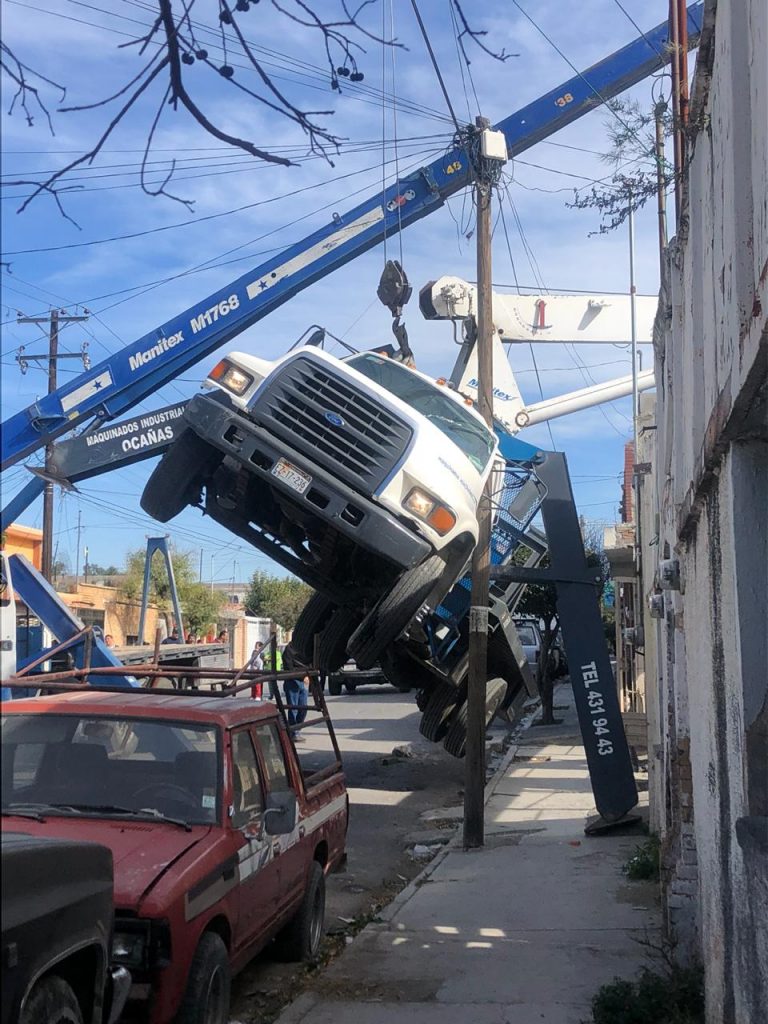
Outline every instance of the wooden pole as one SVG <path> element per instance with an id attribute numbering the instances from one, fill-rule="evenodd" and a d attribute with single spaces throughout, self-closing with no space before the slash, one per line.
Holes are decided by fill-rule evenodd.
<path id="1" fill-rule="evenodd" d="M 485 732 L 485 705 L 487 674 L 488 608 L 490 564 L 490 541 L 492 518 L 490 476 L 478 506 L 478 542 L 473 552 L 470 620 L 464 810 L 464 845 L 467 849 L 481 847 L 484 842 Z M 477 330 L 478 376 L 478 409 L 489 427 L 493 426 L 492 341 L 493 337 L 491 241 L 491 184 L 478 173 L 475 191 L 477 214 L 477 277 L 478 307 Z M 488 127 L 490 122 L 483 118 L 477 118 L 476 123 L 479 132 Z"/>

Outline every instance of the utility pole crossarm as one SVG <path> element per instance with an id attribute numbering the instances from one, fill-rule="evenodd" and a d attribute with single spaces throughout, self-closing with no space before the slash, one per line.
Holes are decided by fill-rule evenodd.
<path id="1" fill-rule="evenodd" d="M 108 420 L 126 411 L 311 284 L 375 246 L 386 237 L 415 222 L 444 204 L 445 200 L 472 182 L 474 176 L 465 149 L 457 148 L 343 214 L 335 214 L 330 223 L 148 333 L 71 382 L 8 419 L 3 425 L 1 468 L 6 468 L 92 416 Z M 668 24 L 664 22 L 621 49 L 500 122 L 497 128 L 505 135 L 508 154 L 518 154 L 649 75 L 668 61 Z M 694 3 L 688 10 L 688 45 L 696 45 L 703 14 L 703 3 Z"/>

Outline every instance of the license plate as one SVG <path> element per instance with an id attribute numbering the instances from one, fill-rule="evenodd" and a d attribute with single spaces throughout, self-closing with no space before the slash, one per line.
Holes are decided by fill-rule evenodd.
<path id="1" fill-rule="evenodd" d="M 292 489 L 301 494 L 305 493 L 311 482 L 311 476 L 305 473 L 284 459 L 279 459 L 272 468 L 271 473 L 282 480 Z"/>

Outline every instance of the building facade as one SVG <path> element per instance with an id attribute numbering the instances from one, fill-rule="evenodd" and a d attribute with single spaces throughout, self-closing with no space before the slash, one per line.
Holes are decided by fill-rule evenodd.
<path id="1" fill-rule="evenodd" d="M 645 601 L 646 676 L 652 821 L 661 834 L 664 902 L 669 930 L 684 954 L 698 956 L 705 968 L 708 1024 L 757 1024 L 768 1011 L 768 4 L 763 0 L 708 1 L 691 98 L 689 148 L 677 234 L 668 247 L 655 333 L 657 400 L 654 432 L 646 437 L 637 459 L 652 462 L 652 476 L 639 484 L 643 592 Z"/>

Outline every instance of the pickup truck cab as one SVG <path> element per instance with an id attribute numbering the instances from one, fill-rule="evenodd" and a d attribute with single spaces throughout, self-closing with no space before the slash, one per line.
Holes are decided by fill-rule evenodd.
<path id="1" fill-rule="evenodd" d="M 498 456 L 497 438 L 474 408 L 471 399 L 380 352 L 362 352 L 340 360 L 322 350 L 306 346 L 272 363 L 242 352 L 232 352 L 212 370 L 206 382 L 211 393 L 195 397 L 185 409 L 186 428 L 155 469 L 144 490 L 142 508 L 157 519 L 167 521 L 189 504 L 199 504 L 205 489 L 205 512 L 310 584 L 319 593 L 307 613 L 315 632 L 327 632 L 320 645 L 322 668 L 333 671 L 345 663 L 347 646 L 361 668 L 368 668 L 423 607 L 435 607 L 464 571 L 477 539 L 476 506 Z M 310 635 L 306 619 L 297 633 Z"/>
<path id="2" fill-rule="evenodd" d="M 344 857 L 348 802 L 343 775 L 337 763 L 305 780 L 285 723 L 274 705 L 238 698 L 135 690 L 131 693 L 81 692 L 17 700 L 5 706 L 3 721 L 3 828 L 39 836 L 99 843 L 111 850 L 114 862 L 114 963 L 128 968 L 133 979 L 128 1005 L 131 1016 L 157 1024 L 227 1024 L 231 977 L 276 936 L 287 959 L 314 958 L 323 934 L 325 877 Z"/>

